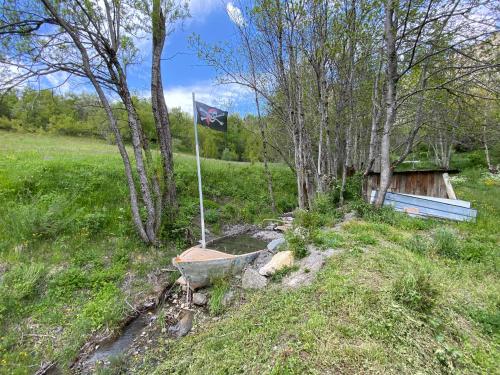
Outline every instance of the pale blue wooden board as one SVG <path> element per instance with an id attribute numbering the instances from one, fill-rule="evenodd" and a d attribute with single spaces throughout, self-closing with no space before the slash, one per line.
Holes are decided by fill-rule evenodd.
<path id="1" fill-rule="evenodd" d="M 429 209 L 433 211 L 440 211 L 459 215 L 468 216 L 474 216 L 474 214 L 471 214 L 471 209 L 435 201 L 422 198 L 418 198 L 414 196 L 409 196 L 401 194 L 388 192 L 386 195 L 386 200 L 399 203 L 405 205 L 409 205 L 412 207 L 425 208 Z"/>
<path id="2" fill-rule="evenodd" d="M 395 210 L 405 212 L 406 209 L 413 208 L 419 211 L 417 212 L 412 212 L 411 215 L 416 216 L 441 218 L 459 221 L 468 221 L 475 220 L 478 211 L 465 207 L 460 201 L 460 205 L 445 203 L 442 201 L 437 201 L 428 197 L 388 192 L 383 205 L 392 206 Z M 376 193 L 375 190 L 372 194 L 372 203 L 375 199 Z"/>
<path id="3" fill-rule="evenodd" d="M 460 200 L 456 200 L 444 198 L 432 197 L 425 196 L 425 199 L 438 202 L 459 206 L 467 208 L 471 208 L 471 203 L 467 201 Z M 397 193 L 403 195 L 410 196 L 418 198 L 421 198 L 422 196 L 411 194 L 401 193 Z"/>

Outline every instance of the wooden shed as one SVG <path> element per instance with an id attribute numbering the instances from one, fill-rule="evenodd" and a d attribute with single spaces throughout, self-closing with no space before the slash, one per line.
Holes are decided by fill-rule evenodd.
<path id="1" fill-rule="evenodd" d="M 409 194 L 433 197 L 442 198 L 456 199 L 453 193 L 448 194 L 447 183 L 445 180 L 449 174 L 459 173 L 459 170 L 411 170 L 409 171 L 395 171 L 393 174 L 391 185 L 387 191 L 391 192 Z M 363 195 L 367 198 L 371 196 L 373 190 L 378 190 L 380 181 L 380 173 L 375 172 L 371 172 L 364 181 L 363 186 Z"/>

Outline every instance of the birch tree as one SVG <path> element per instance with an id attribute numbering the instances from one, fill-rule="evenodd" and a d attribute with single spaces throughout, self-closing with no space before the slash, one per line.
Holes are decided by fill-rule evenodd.
<path id="1" fill-rule="evenodd" d="M 396 160 L 391 160 L 391 135 L 402 119 L 397 115 L 415 96 L 428 91 L 441 90 L 460 93 L 460 88 L 465 80 L 480 71 L 491 69 L 495 66 L 491 61 L 478 59 L 468 53 L 468 49 L 490 37 L 494 31 L 491 19 L 474 16 L 476 12 L 485 10 L 490 2 L 463 2 L 459 0 L 427 1 L 417 4 L 410 1 L 399 3 L 399 8 L 394 0 L 385 0 L 384 7 L 385 88 L 385 121 L 381 139 L 381 168 L 380 187 L 375 204 L 380 207 L 385 199 L 385 195 L 391 183 L 392 173 L 395 167 L 405 159 L 413 147 L 414 140 L 421 127 L 421 121 L 417 120 L 413 129 L 406 138 L 404 150 Z M 427 84 L 428 78 L 444 72 L 450 73 L 447 79 L 433 86 Z M 409 84 L 408 77 L 418 70 L 424 71 L 422 78 L 416 86 Z M 449 52 L 453 52 L 454 58 L 447 57 L 441 60 L 444 64 L 433 65 L 433 62 Z M 462 56 L 459 60 L 456 55 Z"/>
<path id="2" fill-rule="evenodd" d="M 1 88 L 6 89 L 29 79 L 63 71 L 69 76 L 79 77 L 88 80 L 96 92 L 108 118 L 108 123 L 123 161 L 129 193 L 131 212 L 134 225 L 140 238 L 147 244 L 158 245 L 165 196 L 171 205 L 175 205 L 175 188 L 173 184 L 173 172 L 170 136 L 167 123 L 157 123 L 158 136 L 162 158 L 162 170 L 158 169 L 153 157 L 149 143 L 133 102 L 127 79 L 127 67 L 138 55 L 133 43 L 134 30 L 138 30 L 135 1 L 68 1 L 62 2 L 46 0 L 39 2 L 10 0 L 2 5 L 3 20 L 0 31 L 14 43 L 10 46 L 4 44 L 3 63 L 22 72 L 14 79 L 7 82 Z M 127 114 L 127 122 L 132 142 L 132 157 L 126 147 L 110 103 L 114 94 L 118 96 Z M 166 109 L 159 101 L 158 113 Z M 154 84 L 158 83 L 157 76 Z"/>

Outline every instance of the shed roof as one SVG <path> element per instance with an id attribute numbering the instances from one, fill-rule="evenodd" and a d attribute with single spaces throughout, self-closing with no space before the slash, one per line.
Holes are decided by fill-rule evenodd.
<path id="1" fill-rule="evenodd" d="M 460 172 L 460 170 L 456 169 L 422 169 L 418 170 L 413 170 L 397 171 L 393 171 L 393 174 L 411 174 L 430 173 L 444 173 L 455 174 Z M 369 175 L 380 175 L 380 172 L 375 172 L 371 171 L 373 172 L 369 172 Z"/>

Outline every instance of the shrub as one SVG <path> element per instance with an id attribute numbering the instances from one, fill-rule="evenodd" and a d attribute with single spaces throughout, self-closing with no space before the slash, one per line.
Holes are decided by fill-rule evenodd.
<path id="1" fill-rule="evenodd" d="M 303 258 L 308 255 L 307 244 L 307 232 L 300 228 L 296 228 L 285 233 L 285 237 L 287 244 L 288 249 L 293 253 L 295 258 L 299 259 Z"/>
<path id="2" fill-rule="evenodd" d="M 22 128 L 22 124 L 20 120 L 16 119 L 10 119 L 4 116 L 0 116 L 0 129 L 7 130 L 18 130 Z"/>
<path id="3" fill-rule="evenodd" d="M 221 220 L 229 222 L 237 222 L 241 220 L 240 209 L 236 204 L 230 203 L 228 203 L 223 206 L 222 205 L 220 216 Z"/>
<path id="4" fill-rule="evenodd" d="M 363 200 L 356 200 L 352 206 L 358 215 L 360 217 L 372 222 L 388 224 L 402 229 L 423 230 L 429 229 L 436 225 L 434 220 L 418 218 L 411 217 L 404 213 L 396 211 L 391 207 L 385 206 L 377 208 L 373 205 L 368 203 Z"/>
<path id="5" fill-rule="evenodd" d="M 25 218 L 27 227 L 34 236 L 44 239 L 51 239 L 55 238 L 63 233 L 70 233 L 74 227 L 74 218 L 78 212 L 73 212 L 66 197 L 62 195 L 57 197 L 55 194 L 49 194 L 38 197 L 38 204 L 35 209 L 32 210 L 33 215 L 28 218 Z"/>
<path id="6" fill-rule="evenodd" d="M 404 275 L 396 280 L 393 284 L 392 289 L 392 293 L 395 300 L 409 308 L 418 312 L 426 314 L 430 312 L 433 308 L 439 295 L 439 291 L 434 285 L 433 281 L 428 273 L 420 272 L 416 274 L 410 273 Z"/>
<path id="7" fill-rule="evenodd" d="M 434 246 L 437 253 L 438 254 L 444 257 L 455 259 L 458 259 L 460 256 L 460 246 L 457 240 L 457 234 L 454 232 L 446 228 L 438 228 L 434 234 Z"/>
<path id="8" fill-rule="evenodd" d="M 227 161 L 237 161 L 238 159 L 238 155 L 233 151 L 228 148 L 225 148 L 222 153 L 221 159 Z"/>
<path id="9" fill-rule="evenodd" d="M 483 167 L 487 167 L 486 161 L 485 157 L 483 153 L 479 151 L 475 151 L 470 153 L 468 157 L 470 165 L 476 167 L 480 166 Z"/>
<path id="10" fill-rule="evenodd" d="M 70 268 L 60 272 L 51 280 L 49 284 L 51 292 L 55 295 L 59 297 L 67 296 L 71 295 L 74 291 L 85 288 L 89 288 L 91 283 L 85 272 L 78 268 Z"/>
<path id="11" fill-rule="evenodd" d="M 311 232 L 318 228 L 324 224 L 323 218 L 321 216 L 318 212 L 312 210 L 308 211 L 304 210 L 296 210 L 294 217 L 294 225 L 302 227 L 306 229 Z"/>
<path id="12" fill-rule="evenodd" d="M 106 284 L 95 295 L 82 309 L 77 323 L 81 328 L 86 327 L 92 330 L 96 330 L 102 328 L 105 324 L 110 325 L 116 324 L 122 317 L 125 311 L 123 295 L 122 291 L 116 286 L 112 284 Z"/>
<path id="13" fill-rule="evenodd" d="M 108 359 L 107 364 L 99 361 L 98 362 L 94 370 L 95 375 L 111 375 L 126 374 L 128 367 L 127 356 L 123 353 L 115 355 L 111 355 Z"/>
<path id="14" fill-rule="evenodd" d="M 327 194 L 318 194 L 314 200 L 312 210 L 320 214 L 328 214 L 335 210 L 333 203 L 330 198 Z"/>
<path id="15" fill-rule="evenodd" d="M 353 176 L 347 178 L 346 183 L 344 194 L 344 200 L 347 201 L 351 200 L 354 201 L 361 200 L 361 193 L 362 181 L 363 179 L 362 174 L 358 173 Z M 330 190 L 328 194 L 333 204 L 338 204 L 340 200 L 341 185 L 342 184 L 338 183 Z"/>
<path id="16" fill-rule="evenodd" d="M 207 209 L 206 211 L 205 209 L 204 215 L 206 222 L 212 224 L 217 223 L 219 219 L 219 211 L 216 209 Z"/>
<path id="17" fill-rule="evenodd" d="M 359 199 L 353 203 L 353 208 L 356 212 L 358 216 L 372 222 L 380 222 L 392 225 L 396 225 L 396 224 L 403 214 L 396 212 L 392 207 L 384 206 L 380 208 L 377 208 L 373 205 L 368 203 L 363 200 Z"/>
<path id="18" fill-rule="evenodd" d="M 21 264 L 15 266 L 7 272 L 5 274 L 2 279 L 0 293 L 4 295 L 8 295 L 9 298 L 19 301 L 35 294 L 37 286 L 43 277 L 43 273 L 44 269 L 43 265 L 37 264 Z"/>
<path id="19" fill-rule="evenodd" d="M 479 241 L 474 239 L 470 239 L 461 246 L 460 257 L 461 259 L 469 261 L 478 261 L 482 260 L 489 255 L 493 253 L 488 245 Z"/>
<path id="20" fill-rule="evenodd" d="M 89 233 L 94 235 L 100 232 L 105 226 L 107 219 L 108 219 L 106 214 L 101 212 L 92 212 L 84 215 L 79 221 L 80 225 L 79 226 L 84 229 Z"/>
<path id="21" fill-rule="evenodd" d="M 490 311 L 481 309 L 470 309 L 469 315 L 480 325 L 483 332 L 490 335 L 494 335 L 496 333 L 500 332 L 500 313 L 498 310 L 494 311 Z"/>

